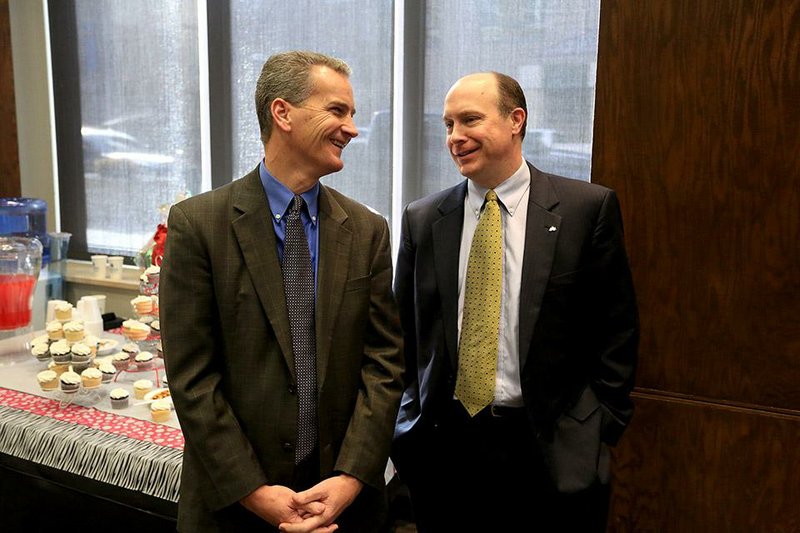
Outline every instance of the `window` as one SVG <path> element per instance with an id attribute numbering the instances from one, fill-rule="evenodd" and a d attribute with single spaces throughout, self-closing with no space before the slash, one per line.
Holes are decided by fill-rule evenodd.
<path id="1" fill-rule="evenodd" d="M 58 150 L 62 229 L 73 233 L 70 255 L 81 258 L 100 252 L 133 256 L 153 233 L 161 205 L 170 203 L 183 191 L 195 194 L 238 178 L 252 170 L 263 156 L 252 95 L 262 64 L 271 53 L 292 49 L 313 49 L 345 59 L 351 66 L 360 135 L 344 150 L 345 170 L 323 178 L 323 182 L 374 208 L 396 224 L 399 206 L 462 180 L 445 149 L 441 113 L 445 93 L 457 78 L 472 71 L 495 70 L 515 76 L 526 92 L 529 116 L 523 153 L 542 170 L 588 180 L 590 172 L 599 0 L 511 0 L 500 2 L 457 0 L 424 3 L 354 0 L 302 0 L 292 3 L 246 0 L 185 1 L 61 0 L 49 2 Z"/>
<path id="2" fill-rule="evenodd" d="M 183 190 L 200 191 L 200 165 L 198 47 L 197 9 L 193 2 L 167 2 L 148 0 L 132 4 L 124 0 L 79 0 L 73 2 L 50 2 L 50 15 L 54 70 L 61 200 L 62 228 L 73 233 L 71 246 L 81 252 L 133 255 L 153 234 L 159 215 L 159 206 L 172 200 Z M 55 46 L 67 40 L 68 46 Z"/>

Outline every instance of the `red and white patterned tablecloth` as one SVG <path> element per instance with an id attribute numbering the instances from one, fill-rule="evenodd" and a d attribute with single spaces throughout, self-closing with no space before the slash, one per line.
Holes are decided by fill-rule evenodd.
<path id="1" fill-rule="evenodd" d="M 162 446 L 183 450 L 184 440 L 182 433 L 179 429 L 156 423 L 120 415 L 88 407 L 72 404 L 61 406 L 59 401 L 8 389 L 0 388 L 0 404 L 42 416 L 89 427 L 108 433 L 119 435 L 138 440 L 150 442 Z"/>

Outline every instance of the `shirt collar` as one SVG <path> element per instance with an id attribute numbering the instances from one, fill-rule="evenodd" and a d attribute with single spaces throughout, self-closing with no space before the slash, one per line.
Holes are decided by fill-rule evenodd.
<path id="1" fill-rule="evenodd" d="M 525 193 L 530 186 L 530 170 L 524 158 L 518 170 L 494 189 L 500 203 L 505 208 L 509 215 L 513 217 L 518 210 Z M 489 189 L 476 184 L 472 180 L 468 180 L 468 202 L 470 210 L 478 219 L 483 206 L 486 193 Z"/>
<path id="2" fill-rule="evenodd" d="M 271 213 L 274 219 L 279 221 L 285 216 L 289 209 L 294 197 L 294 193 L 269 173 L 262 159 L 259 165 L 259 173 L 262 184 L 266 193 Z M 316 225 L 318 217 L 318 201 L 320 184 L 316 183 L 311 189 L 301 194 L 306 206 L 312 224 Z"/>

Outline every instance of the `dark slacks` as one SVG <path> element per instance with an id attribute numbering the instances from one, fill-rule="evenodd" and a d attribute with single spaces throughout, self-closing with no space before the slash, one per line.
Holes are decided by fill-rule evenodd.
<path id="1" fill-rule="evenodd" d="M 523 409 L 485 409 L 471 419 L 458 402 L 452 401 L 448 410 L 436 425 L 416 427 L 396 443 L 393 458 L 401 480 L 407 484 L 419 533 L 434 533 L 482 531 L 487 532 L 558 532 L 562 531 L 605 532 L 608 503 L 608 487 L 599 484 L 588 490 L 573 494 L 557 493 L 544 467 L 537 440 Z"/>

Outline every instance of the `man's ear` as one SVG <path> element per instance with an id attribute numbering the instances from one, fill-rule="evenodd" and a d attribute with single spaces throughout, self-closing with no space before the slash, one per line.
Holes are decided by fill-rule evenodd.
<path id="1" fill-rule="evenodd" d="M 521 133 L 522 127 L 525 122 L 526 117 L 526 113 L 524 109 L 518 107 L 512 111 L 510 116 L 512 121 L 513 133 L 514 135 Z"/>
<path id="2" fill-rule="evenodd" d="M 270 111 L 272 115 L 274 125 L 284 131 L 291 131 L 291 118 L 290 113 L 292 105 L 282 98 L 275 98 L 270 105 Z"/>

